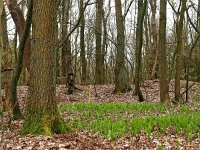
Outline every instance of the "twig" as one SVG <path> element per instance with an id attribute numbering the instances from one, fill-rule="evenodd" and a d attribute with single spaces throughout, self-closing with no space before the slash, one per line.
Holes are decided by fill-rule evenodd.
<path id="1" fill-rule="evenodd" d="M 125 20 L 125 18 L 127 15 L 131 6 L 134 1 L 135 0 L 132 0 L 129 4 L 129 5 L 125 13 L 124 12 L 123 20 Z"/>
<path id="2" fill-rule="evenodd" d="M 187 91 L 192 88 L 195 84 L 194 82 L 193 84 L 186 88 L 181 94 L 181 96 L 187 92 L 185 91 Z"/>

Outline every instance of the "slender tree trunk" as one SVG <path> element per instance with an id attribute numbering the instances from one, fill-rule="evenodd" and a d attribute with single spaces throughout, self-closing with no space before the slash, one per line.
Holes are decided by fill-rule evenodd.
<path id="1" fill-rule="evenodd" d="M 197 43 L 198 49 L 197 47 L 197 52 L 195 57 L 196 61 L 196 65 L 199 66 L 200 66 L 200 38 L 199 38 Z M 200 33 L 200 0 L 198 0 L 198 4 L 197 15 L 197 28 Z M 196 73 L 197 71 L 196 76 L 197 82 L 199 82 L 200 80 L 199 76 L 200 72 L 200 69 L 197 69 Z M 196 37 L 200 36 L 199 35 L 199 33 L 197 33 Z"/>
<path id="2" fill-rule="evenodd" d="M 107 15 L 104 10 L 103 12 L 103 40 L 102 51 L 103 55 L 102 53 L 103 72 L 103 78 L 104 84 L 106 84 L 110 83 L 109 79 L 109 75 L 108 71 L 109 73 L 108 64 L 108 59 L 106 62 L 105 57 L 107 53 L 108 47 L 108 43 L 107 39 L 108 35 L 107 27 L 108 21 L 108 17 L 110 16 L 111 8 L 111 1 L 109 0 L 108 5 L 108 10 Z"/>
<path id="3" fill-rule="evenodd" d="M 75 48 L 75 55 L 76 53 L 74 60 L 74 76 L 77 77 L 77 76 L 78 72 L 77 74 L 78 70 L 77 72 L 78 64 L 77 57 L 78 51 L 78 47 L 79 47 L 77 42 L 76 42 L 74 46 Z M 79 29 L 78 27 L 77 32 L 75 36 L 75 41 L 79 40 L 78 39 L 79 35 Z M 77 80 L 79 80 L 80 83 L 79 77 Z"/>
<path id="4" fill-rule="evenodd" d="M 18 42 L 17 34 L 17 30 L 15 28 L 15 32 L 13 42 L 14 56 L 14 61 L 16 65 L 17 62 L 17 40 Z"/>
<path id="5" fill-rule="evenodd" d="M 62 3 L 63 12 L 62 13 L 62 37 L 63 41 L 64 39 L 68 33 L 68 26 L 69 16 L 70 0 L 66 1 L 63 0 Z M 67 42 L 65 42 L 62 47 L 61 57 L 62 63 L 62 75 L 63 77 L 67 77 L 67 56 L 66 52 L 67 46 Z"/>
<path id="6" fill-rule="evenodd" d="M 130 86 L 128 85 L 126 77 L 127 77 L 127 71 L 125 67 L 125 47 L 125 35 L 124 30 L 125 30 L 123 17 L 122 13 L 122 9 L 121 0 L 115 0 L 115 9 L 116 15 L 117 33 L 117 40 L 116 49 L 117 51 L 116 58 L 115 71 L 114 69 L 115 75 L 115 79 L 114 84 L 115 82 L 115 88 L 114 93 L 121 92 L 123 93 L 131 90 Z"/>
<path id="7" fill-rule="evenodd" d="M 2 96 L 1 92 L 2 84 L 2 74 L 0 71 L 0 115 L 4 114 L 3 113 L 3 109 Z M 2 69 L 2 63 L 1 65 L 2 60 L 2 56 L 3 48 L 2 43 L 2 39 L 0 36 L 0 69 Z M 0 1 L 0 17 L 2 17 L 3 9 L 3 1 Z M 2 26 L 2 22 L 0 18 L 0 35 L 2 35 L 2 31 L 3 27 Z"/>
<path id="8" fill-rule="evenodd" d="M 87 75 L 86 74 L 86 70 L 87 64 L 85 56 L 86 56 L 85 47 L 85 18 L 83 14 L 80 22 L 81 27 L 80 32 L 80 46 L 81 50 L 80 54 L 81 60 L 81 66 L 82 70 L 81 75 L 81 82 L 84 84 L 86 84 L 86 79 Z M 81 12 L 82 14 L 84 10 L 83 11 L 84 7 L 84 0 L 80 0 L 80 8 L 79 12 L 81 16 Z"/>
<path id="9" fill-rule="evenodd" d="M 17 0 L 6 0 L 6 3 L 11 15 L 16 27 L 17 31 L 19 35 L 19 39 L 21 40 L 23 35 L 23 33 L 25 26 L 25 21 L 23 13 L 19 6 L 18 7 Z M 29 37 L 28 37 L 26 42 L 25 44 L 24 53 L 24 57 L 23 55 L 24 62 L 28 70 L 29 70 L 30 62 L 30 54 L 31 42 Z"/>
<path id="10" fill-rule="evenodd" d="M 141 66 L 142 53 L 143 37 L 143 23 L 146 10 L 147 2 L 147 0 L 139 0 L 138 3 L 138 13 L 137 20 L 136 37 L 136 49 L 135 54 L 136 58 L 135 75 L 135 93 L 138 97 L 140 102 L 144 101 L 144 98 L 142 93 L 140 89 L 141 70 L 142 64 Z"/>
<path id="11" fill-rule="evenodd" d="M 17 88 L 18 80 L 19 80 L 23 65 L 23 58 L 24 50 L 27 38 L 28 38 L 30 31 L 32 15 L 33 4 L 32 3 L 33 0 L 30 0 L 29 8 L 28 9 L 27 18 L 25 26 L 23 35 L 20 41 L 19 48 L 17 63 L 14 74 L 12 80 L 11 90 L 12 96 L 11 94 L 12 98 L 13 114 L 13 119 L 18 119 L 22 118 L 22 113 L 21 115 L 19 104 L 17 98 Z"/>
<path id="12" fill-rule="evenodd" d="M 107 83 L 107 79 L 106 72 L 105 61 L 104 63 L 105 59 L 104 58 L 107 52 L 107 46 L 108 48 L 107 41 L 107 18 L 104 13 L 103 17 L 104 15 L 103 19 L 104 17 L 103 22 L 103 30 L 104 28 L 103 36 L 103 40 L 102 51 L 102 55 L 101 59 L 102 65 L 103 78 L 103 82 L 104 84 Z"/>
<path id="13" fill-rule="evenodd" d="M 104 62 L 103 64 L 104 59 L 102 59 L 102 58 L 104 54 L 103 55 L 102 39 L 102 31 L 103 15 L 103 0 L 97 0 L 96 7 L 96 22 L 95 27 L 96 43 L 96 61 L 95 76 L 96 84 L 103 84 L 103 74 Z"/>
<path id="14" fill-rule="evenodd" d="M 33 40 L 32 43 L 31 57 L 30 72 L 30 82 L 27 102 L 26 105 L 25 120 L 21 132 L 25 134 L 39 134 L 50 135 L 54 133 L 61 133 L 65 132 L 67 128 L 63 121 L 60 117 L 57 106 L 56 97 L 56 44 L 57 38 L 55 33 L 56 29 L 57 5 L 56 6 L 57 0 L 33 0 L 33 15 L 32 26 L 33 24 L 32 35 Z"/>
<path id="15" fill-rule="evenodd" d="M 151 79 L 155 79 L 157 78 L 158 68 L 158 57 L 157 42 L 158 42 L 157 38 L 158 34 L 157 29 L 157 22 L 156 18 L 157 6 L 157 0 L 150 0 L 150 4 L 152 13 L 151 22 L 152 43 L 152 57 L 151 61 L 152 61 L 151 75 Z"/>
<path id="16" fill-rule="evenodd" d="M 166 19 L 167 15 L 166 12 L 167 0 L 161 0 L 160 3 L 160 11 L 159 28 L 159 37 L 158 48 L 158 52 L 159 58 L 158 56 L 159 66 L 159 76 L 160 84 L 159 82 L 160 90 L 160 101 L 163 103 L 165 103 L 169 101 L 169 92 L 168 94 L 169 88 L 167 76 L 167 69 L 166 52 Z"/>
<path id="17" fill-rule="evenodd" d="M 28 83 L 28 76 L 26 64 L 25 61 L 26 61 L 24 58 L 23 63 L 23 65 L 21 77 L 21 81 L 22 85 L 27 85 Z M 21 8 L 20 8 L 23 13 L 25 12 L 26 8 L 26 1 L 21 1 Z M 30 66 L 30 57 L 29 59 L 29 62 L 28 62 Z M 29 38 L 30 37 L 26 38 L 29 39 Z M 24 57 L 26 56 L 25 54 Z M 29 72 L 29 67 L 28 70 Z"/>
<path id="18" fill-rule="evenodd" d="M 200 31 L 200 0 L 198 0 L 198 5 L 197 18 L 198 24 L 197 24 Z"/>
<path id="19" fill-rule="evenodd" d="M 63 75 L 67 77 L 67 82 L 66 82 L 68 90 L 67 91 L 68 94 L 73 94 L 74 92 L 75 84 L 73 71 L 72 68 L 72 64 L 71 60 L 72 56 L 71 51 L 71 42 L 68 38 L 64 45 L 63 43 L 62 52 L 62 68 Z M 63 1 L 63 14 L 62 31 L 62 35 L 63 39 L 65 38 L 68 33 L 68 24 L 69 18 L 70 4 L 70 0 L 66 1 Z"/>
<path id="20" fill-rule="evenodd" d="M 3 9 L 3 12 L 1 18 L 3 30 L 2 31 L 2 40 L 3 50 L 5 54 L 4 59 L 4 68 L 11 69 L 12 67 L 12 53 L 9 43 L 7 31 L 7 22 L 5 9 Z M 11 95 L 11 89 L 10 91 L 11 87 L 12 73 L 11 71 L 13 70 L 7 70 L 9 71 L 5 71 L 4 75 L 4 79 L 5 95 L 5 100 L 4 105 L 5 111 L 10 111 L 12 110 Z"/>
<path id="21" fill-rule="evenodd" d="M 149 79 L 151 78 L 152 60 L 151 59 L 151 49 L 150 47 L 151 43 L 150 45 L 151 37 L 149 33 L 150 32 L 149 23 L 148 7 L 146 11 L 147 11 L 147 12 L 144 19 L 144 27 L 145 33 L 144 31 L 145 36 L 144 34 L 145 38 L 145 42 L 146 42 L 144 47 L 145 51 L 145 60 L 146 74 L 146 78 Z"/>
<path id="22" fill-rule="evenodd" d="M 180 79 L 182 67 L 181 66 L 181 58 L 182 54 L 181 54 L 183 50 L 183 26 L 184 16 L 186 9 L 186 4 L 187 0 L 182 0 L 181 3 L 182 3 L 181 6 L 181 11 L 179 15 L 178 15 L 176 32 L 177 36 L 177 41 L 176 54 L 175 75 L 175 102 L 178 103 L 181 101 L 180 88 Z"/>

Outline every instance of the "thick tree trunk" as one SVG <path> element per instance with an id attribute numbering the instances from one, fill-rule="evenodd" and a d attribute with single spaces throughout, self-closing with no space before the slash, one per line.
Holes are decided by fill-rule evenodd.
<path id="1" fill-rule="evenodd" d="M 53 133 L 62 133 L 67 130 L 66 125 L 60 117 L 57 107 L 56 96 L 56 44 L 57 38 L 55 33 L 56 29 L 56 25 L 57 9 L 56 4 L 57 0 L 33 0 L 33 14 L 32 27 L 33 25 L 32 34 L 32 39 L 33 37 L 32 44 L 31 58 L 30 71 L 30 81 L 28 97 L 26 105 L 25 120 L 21 132 L 27 134 L 39 134 L 50 135 Z"/>
<path id="2" fill-rule="evenodd" d="M 19 7 L 16 0 L 6 0 L 6 3 L 10 12 L 11 15 L 16 27 L 20 39 L 22 38 L 24 29 L 25 27 L 25 21 L 24 16 L 22 11 Z M 29 37 L 28 37 L 25 45 L 24 52 L 24 57 L 23 57 L 25 65 L 29 72 L 30 60 L 30 54 L 31 42 Z"/>
<path id="3" fill-rule="evenodd" d="M 166 53 L 166 12 L 167 0 L 161 0 L 160 3 L 160 12 L 159 29 L 159 35 L 158 50 L 159 58 L 158 56 L 159 66 L 159 76 L 160 84 L 159 82 L 160 90 L 160 101 L 163 103 L 165 103 L 169 101 L 169 92 L 168 94 L 169 88 L 167 76 L 167 70 Z"/>
<path id="4" fill-rule="evenodd" d="M 127 71 L 125 67 L 125 55 L 124 51 L 125 47 L 125 43 L 124 22 L 122 14 L 122 9 L 121 0 L 115 0 L 115 9 L 116 15 L 117 33 L 117 42 L 116 47 L 117 53 L 116 58 L 115 71 L 114 69 L 115 75 L 115 79 L 114 84 L 115 82 L 115 88 L 114 93 L 121 92 L 123 93 L 131 90 L 130 86 L 128 85 L 126 77 L 127 77 Z"/>

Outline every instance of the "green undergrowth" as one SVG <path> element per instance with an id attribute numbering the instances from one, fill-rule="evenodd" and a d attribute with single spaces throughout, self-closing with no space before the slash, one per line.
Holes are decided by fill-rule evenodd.
<path id="1" fill-rule="evenodd" d="M 87 103 L 79 102 L 81 103 L 69 104 L 64 104 L 59 106 L 60 111 L 65 114 L 65 118 L 70 125 L 74 128 L 78 130 L 87 130 L 95 132 L 101 134 L 105 135 L 109 139 L 114 140 L 114 139 L 122 137 L 126 135 L 137 135 L 144 131 L 149 136 L 153 131 L 157 132 L 162 133 L 169 129 L 173 130 L 177 133 L 184 133 L 187 137 L 190 140 L 196 136 L 198 136 L 200 132 L 200 110 L 193 110 L 186 106 L 176 107 L 162 104 L 142 103 L 138 104 L 134 103 L 92 103 L 94 102 Z"/>

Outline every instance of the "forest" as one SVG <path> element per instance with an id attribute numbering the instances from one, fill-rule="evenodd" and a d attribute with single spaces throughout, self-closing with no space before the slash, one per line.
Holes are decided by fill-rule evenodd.
<path id="1" fill-rule="evenodd" d="M 0 90 L 0 150 L 65 150 L 69 149 L 78 150 L 137 150 L 141 149 L 170 150 L 178 149 L 195 150 L 200 150 L 200 0 L 0 0 Z"/>

